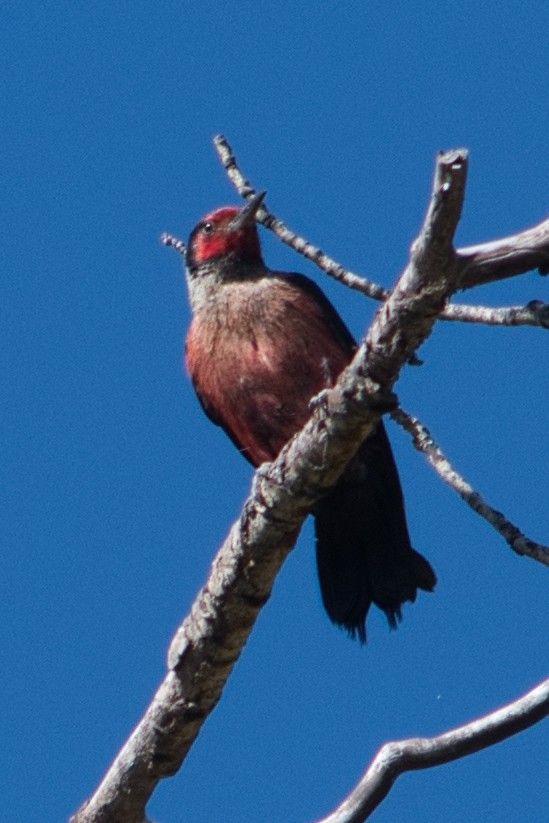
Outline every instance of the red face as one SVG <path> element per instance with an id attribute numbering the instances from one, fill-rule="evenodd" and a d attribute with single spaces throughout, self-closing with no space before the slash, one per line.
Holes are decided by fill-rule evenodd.
<path id="1" fill-rule="evenodd" d="M 233 207 L 223 207 L 205 216 L 192 232 L 189 242 L 187 260 L 191 267 L 214 258 L 231 254 L 256 259 L 261 257 L 259 239 L 254 218 L 239 225 L 237 219 L 243 210 Z"/>

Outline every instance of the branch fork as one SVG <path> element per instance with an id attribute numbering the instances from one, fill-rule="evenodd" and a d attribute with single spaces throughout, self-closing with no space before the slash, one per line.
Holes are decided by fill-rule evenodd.
<path id="1" fill-rule="evenodd" d="M 91 798 L 72 818 L 72 823 L 141 823 L 146 820 L 145 805 L 160 780 L 178 771 L 210 711 L 215 707 L 264 603 L 268 600 L 277 572 L 293 547 L 302 524 L 313 504 L 336 480 L 385 409 L 379 400 L 393 400 L 392 392 L 401 370 L 431 333 L 437 318 L 462 319 L 472 307 L 459 308 L 447 302 L 459 290 L 549 265 L 549 220 L 520 235 L 480 246 L 454 251 L 453 240 L 463 204 L 468 163 L 467 152 L 461 149 L 438 156 L 431 199 L 420 234 L 413 246 L 410 261 L 390 295 L 381 286 L 351 273 L 288 229 L 263 206 L 257 219 L 331 275 L 383 303 L 363 343 L 333 389 L 327 391 L 305 428 L 286 445 L 275 462 L 262 466 L 255 477 L 251 495 L 212 564 L 210 575 L 170 645 L 167 674 L 143 717 Z M 486 744 L 486 724 L 473 724 L 429 741 L 410 741 L 386 744 L 357 788 L 334 814 L 321 823 L 360 823 L 383 798 L 399 773 L 407 769 L 434 765 L 429 749 L 442 759 L 455 750 L 451 735 L 463 732 L 472 752 Z M 488 716 L 489 733 L 499 740 L 524 728 L 549 713 L 549 682 L 538 687 L 541 692 Z M 255 191 L 241 173 L 228 142 L 220 135 L 214 142 L 228 175 L 245 198 Z M 514 321 L 540 325 L 546 306 L 514 309 Z M 167 234 L 162 241 L 184 255 L 184 244 Z M 486 322 L 468 316 L 467 322 Z M 507 719 L 521 712 L 515 723 Z"/>

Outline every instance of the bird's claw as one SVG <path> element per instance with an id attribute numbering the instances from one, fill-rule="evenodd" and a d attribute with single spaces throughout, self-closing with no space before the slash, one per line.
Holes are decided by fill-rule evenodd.
<path id="1" fill-rule="evenodd" d="M 313 396 L 310 400 L 308 406 L 310 413 L 317 411 L 326 414 L 328 407 L 328 401 L 330 390 L 328 389 L 322 389 L 319 393 Z"/>

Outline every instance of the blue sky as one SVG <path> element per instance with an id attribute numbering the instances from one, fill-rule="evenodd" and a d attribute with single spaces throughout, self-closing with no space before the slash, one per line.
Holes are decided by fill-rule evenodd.
<path id="1" fill-rule="evenodd" d="M 547 3 L 445 4 L 431 2 L 245 3 L 20 3 L 4 7 L 0 54 L 4 104 L 1 122 L 3 233 L 1 365 L 4 385 L 1 508 L 2 521 L 0 735 L 4 748 L 3 819 L 8 823 L 64 821 L 89 794 L 139 718 L 164 674 L 166 649 L 250 487 L 251 471 L 227 439 L 204 418 L 180 362 L 189 313 L 179 258 L 158 243 L 162 230 L 186 237 L 202 213 L 237 200 L 215 156 L 210 139 L 220 131 L 229 137 L 245 170 L 275 213 L 350 268 L 390 287 L 401 269 L 425 211 L 436 151 L 461 145 L 471 150 L 470 178 L 458 240 L 463 246 L 511 233 L 541 220 L 549 210 Z M 148 810 L 157 822 L 311 821 L 329 812 L 347 794 L 381 743 L 392 738 L 436 734 L 507 702 L 547 676 L 549 609 L 547 569 L 512 554 L 503 541 L 440 482 L 392 422 L 389 428 L 404 486 L 413 542 L 430 560 L 440 576 L 437 592 L 406 608 L 403 626 L 390 633 L 382 615 L 371 614 L 368 647 L 361 649 L 333 627 L 321 611 L 309 523 L 285 567 L 217 709 L 208 721 L 180 774 L 160 787 Z M 536 540 L 547 536 L 547 334 L 537 329 L 501 329 L 441 323 L 421 352 L 424 367 L 407 370 L 397 388 L 403 407 L 422 418 L 456 466 L 489 500 Z M 404 777 L 372 819 L 382 823 L 542 820 L 549 804 L 548 723 L 496 748 L 452 765 Z M 323 286 L 357 336 L 364 334 L 376 307 L 311 268 L 272 238 L 263 236 L 270 267 L 305 271 Z M 548 298 L 547 282 L 533 273 L 465 296 L 471 302 L 507 305 Z"/>

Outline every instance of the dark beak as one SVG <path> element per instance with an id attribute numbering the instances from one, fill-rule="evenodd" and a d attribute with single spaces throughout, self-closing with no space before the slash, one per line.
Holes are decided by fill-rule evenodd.
<path id="1" fill-rule="evenodd" d="M 254 222 L 257 213 L 265 197 L 267 192 L 263 191 L 255 194 L 246 204 L 232 221 L 229 227 L 231 231 L 239 230 L 248 226 Z"/>

